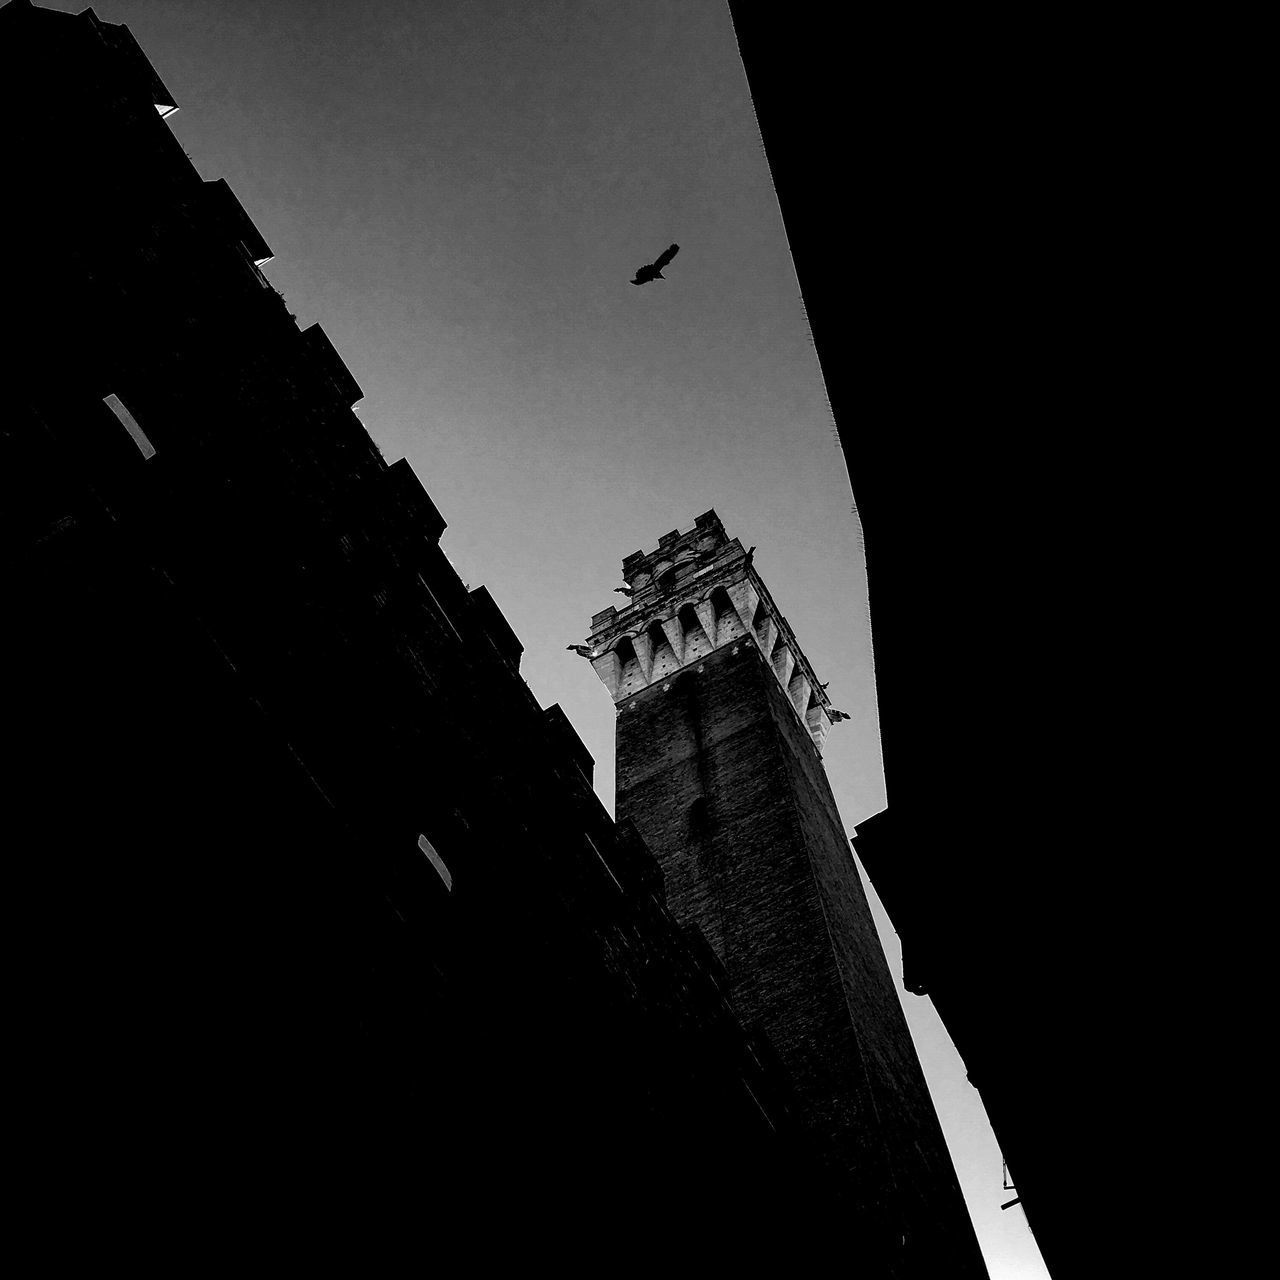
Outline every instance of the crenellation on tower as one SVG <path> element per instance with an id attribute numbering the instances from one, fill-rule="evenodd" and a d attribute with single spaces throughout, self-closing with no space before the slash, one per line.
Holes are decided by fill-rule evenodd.
<path id="1" fill-rule="evenodd" d="M 717 513 L 712 509 L 697 517 L 691 529 L 662 534 L 654 552 L 635 552 L 623 559 L 622 572 L 631 596 L 626 606 L 612 606 L 594 615 L 588 644 L 596 671 L 617 704 L 725 646 L 749 638 L 771 669 L 820 754 L 831 726 L 830 702 L 791 630 L 753 566 L 751 552 L 727 534 Z"/>

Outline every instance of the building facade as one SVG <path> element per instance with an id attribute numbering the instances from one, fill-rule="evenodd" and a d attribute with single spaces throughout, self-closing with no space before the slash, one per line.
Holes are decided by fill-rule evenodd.
<path id="1" fill-rule="evenodd" d="M 1017 1190 L 1003 1191 L 999 1162 L 990 1163 L 990 1203 L 1027 1222 L 1053 1280 L 1098 1275 L 1103 1257 L 1116 1274 L 1150 1270 L 1150 1241 L 1166 1237 L 1168 1212 L 1127 1199 L 1122 1231 L 1098 1169 L 1123 1168 L 1123 1187 L 1164 1187 L 1170 1176 L 1162 1109 L 1149 1103 L 1148 1080 L 1164 1075 L 1165 1030 L 1178 1020 L 1154 995 L 1185 991 L 1181 977 L 1137 986 L 1129 979 L 1183 951 L 1173 931 L 1188 917 L 1187 878 L 1162 872 L 1163 852 L 1186 838 L 1160 828 L 1178 809 L 1148 773 L 1165 738 L 1147 700 L 1149 660 L 1176 631 L 1151 593 L 1149 529 L 1177 523 L 1144 511 L 1153 494 L 1184 492 L 1156 478 L 1150 424 L 1192 420 L 1181 376 L 1152 375 L 1142 356 L 1148 341 L 1167 355 L 1163 286 L 1134 288 L 1126 226 L 1163 225 L 1144 203 L 1163 188 L 1154 169 L 1130 164 L 1135 131 L 1145 154 L 1172 156 L 1171 190 L 1184 190 L 1189 169 L 1172 116 L 1153 125 L 1145 104 L 1163 91 L 1139 86 L 1139 71 L 1169 62 L 1116 55 L 1142 42 L 1114 31 L 1100 43 L 1086 24 L 1068 34 L 1050 13 L 1017 26 L 936 11 L 924 27 L 909 10 L 840 13 L 820 42 L 803 22 L 782 22 L 746 0 L 728 3 L 863 532 L 887 808 L 857 826 L 856 851 L 901 940 L 905 986 L 934 1004 L 979 1095 Z M 851 252 L 849 207 L 831 196 L 831 137 L 849 138 L 857 157 L 857 248 Z M 847 89 L 850 52 L 861 50 L 856 100 Z M 1152 396 L 1170 387 L 1168 412 Z"/>
<path id="2" fill-rule="evenodd" d="M 655 551 L 628 556 L 622 566 L 631 602 L 595 615 L 589 642 L 594 667 L 617 704 L 617 815 L 634 826 L 660 861 L 673 914 L 700 930 L 726 970 L 730 998 L 744 1020 L 772 1044 L 799 1101 L 799 1117 L 811 1151 L 858 1236 L 877 1240 L 890 1274 L 985 1275 L 980 1254 L 821 760 L 823 742 L 838 716 L 792 631 L 742 546 L 710 510 L 689 531 L 664 534 Z"/>

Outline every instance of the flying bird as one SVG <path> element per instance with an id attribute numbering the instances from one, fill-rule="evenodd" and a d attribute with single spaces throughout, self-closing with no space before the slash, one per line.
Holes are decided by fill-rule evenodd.
<path id="1" fill-rule="evenodd" d="M 641 285 L 657 279 L 666 279 L 662 274 L 662 269 L 671 262 L 679 249 L 678 244 L 673 244 L 659 256 L 655 261 L 640 268 L 631 282 L 634 285 Z"/>

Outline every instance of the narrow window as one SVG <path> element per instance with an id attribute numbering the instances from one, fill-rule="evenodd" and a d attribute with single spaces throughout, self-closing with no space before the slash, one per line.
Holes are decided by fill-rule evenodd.
<path id="1" fill-rule="evenodd" d="M 440 856 L 431 844 L 425 834 L 420 834 L 418 841 L 418 847 L 424 853 L 444 884 L 447 890 L 451 892 L 453 882 L 451 874 Z"/>
<path id="2" fill-rule="evenodd" d="M 710 824 L 708 805 L 706 796 L 697 796 L 689 806 L 688 815 L 690 829 L 695 834 L 700 835 L 706 832 Z"/>
<path id="3" fill-rule="evenodd" d="M 156 455 L 156 449 L 130 412 L 114 393 L 105 397 L 104 402 L 125 428 L 142 454 L 145 461 Z"/>

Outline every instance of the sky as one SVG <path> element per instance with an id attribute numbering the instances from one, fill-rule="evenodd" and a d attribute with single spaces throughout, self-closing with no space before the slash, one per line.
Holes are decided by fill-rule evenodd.
<path id="1" fill-rule="evenodd" d="M 613 812 L 614 705 L 589 664 L 565 648 L 586 639 L 592 614 L 616 604 L 622 559 L 714 507 L 730 535 L 757 549 L 755 564 L 837 707 L 852 716 L 830 732 L 824 760 L 847 831 L 885 806 L 860 529 L 726 4 L 709 0 L 100 0 L 98 17 L 127 24 L 181 107 L 168 121 L 203 177 L 227 180 L 277 256 L 264 270 L 304 327 L 319 320 L 366 394 L 357 412 L 389 462 L 406 457 L 450 525 L 441 545 L 465 582 L 487 586 L 525 647 L 521 671 L 542 706 L 560 703 L 595 759 L 597 792 Z M 1047 1275 L 1020 1207 L 1002 1213 L 1001 1157 L 978 1097 L 930 1002 L 898 990 L 993 1280 L 1040 1280 Z M 664 281 L 636 288 L 629 278 L 673 241 L 681 248 Z M 867 889 L 895 979 L 902 978 L 897 938 L 869 884 Z"/>

